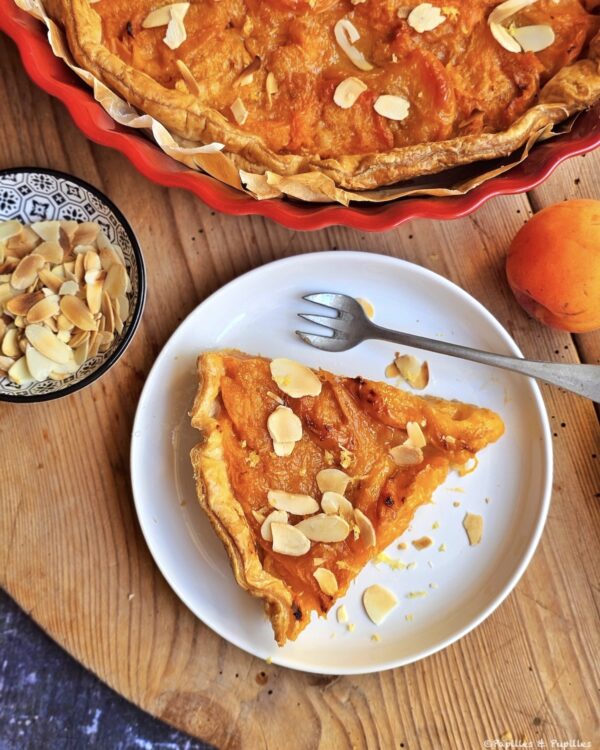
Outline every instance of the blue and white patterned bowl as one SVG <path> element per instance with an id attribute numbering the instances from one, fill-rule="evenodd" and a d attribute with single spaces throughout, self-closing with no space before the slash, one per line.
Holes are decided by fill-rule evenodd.
<path id="1" fill-rule="evenodd" d="M 122 355 L 130 342 L 140 320 L 145 300 L 146 284 L 143 257 L 137 240 L 129 224 L 115 205 L 97 189 L 77 178 L 57 171 L 34 168 L 16 168 L 0 171 L 0 221 L 16 219 L 25 224 L 49 220 L 74 220 L 84 222 L 97 222 L 102 228 L 111 243 L 118 244 L 122 250 L 131 283 L 129 314 L 121 334 L 116 336 L 110 348 L 85 362 L 76 373 L 61 381 L 47 380 L 40 382 L 33 382 L 26 386 L 19 386 L 5 378 L 0 377 L 0 401 L 21 402 L 44 401 L 68 395 L 84 387 L 97 379 L 109 369 Z"/>

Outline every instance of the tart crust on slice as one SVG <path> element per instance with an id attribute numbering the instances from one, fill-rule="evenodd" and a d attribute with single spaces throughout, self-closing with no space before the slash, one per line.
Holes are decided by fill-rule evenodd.
<path id="1" fill-rule="evenodd" d="M 313 610 L 323 617 L 343 594 L 364 565 L 406 530 L 418 507 L 431 501 L 433 491 L 444 481 L 451 467 L 463 472 L 480 450 L 500 437 L 505 429 L 500 417 L 488 409 L 427 396 L 417 396 L 384 383 L 335 375 L 323 370 L 314 372 L 321 384 L 319 394 L 294 398 L 286 394 L 285 379 L 273 380 L 270 360 L 229 350 L 203 353 L 198 360 L 199 387 L 191 413 L 192 425 L 201 432 L 201 441 L 190 451 L 199 501 L 224 545 L 239 585 L 264 601 L 278 645 L 294 639 L 309 624 Z M 316 477 L 323 469 L 336 468 L 351 478 L 343 494 L 353 507 L 349 519 L 347 502 L 338 509 L 351 530 L 343 540 L 329 542 L 311 538 L 309 551 L 297 556 L 273 551 L 273 541 L 260 534 L 264 519 L 275 509 L 269 503 L 270 490 L 311 497 L 319 503 L 324 499 Z M 288 456 L 276 455 L 268 425 L 269 416 L 283 404 L 300 419 L 303 433 Z M 307 515 L 289 514 L 288 524 L 306 529 L 305 519 L 323 517 L 321 510 Z"/>

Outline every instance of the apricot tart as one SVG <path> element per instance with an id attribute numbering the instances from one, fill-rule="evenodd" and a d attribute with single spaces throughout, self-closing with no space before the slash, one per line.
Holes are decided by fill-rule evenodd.
<path id="1" fill-rule="evenodd" d="M 591 12 L 596 0 L 449 0 L 432 3 L 409 0 L 198 0 L 170 3 L 158 0 L 42 0 L 47 13 L 64 28 L 75 61 L 140 110 L 153 116 L 186 144 L 221 143 L 225 154 L 241 172 L 289 176 L 309 173 L 324 174 L 340 187 L 357 190 L 382 186 L 470 162 L 510 154 L 526 142 L 600 98 L 598 18 Z"/>
<path id="2" fill-rule="evenodd" d="M 268 359 L 230 351 L 201 354 L 198 361 L 199 387 L 191 415 L 192 425 L 202 432 L 202 440 L 191 452 L 199 501 L 227 550 L 238 585 L 263 600 L 279 646 L 295 638 L 307 626 L 314 611 L 324 617 L 363 567 L 406 529 L 419 505 L 430 502 L 434 490 L 443 482 L 451 468 L 466 470 L 479 451 L 504 433 L 501 417 L 488 409 L 432 397 L 420 397 L 383 383 L 313 371 L 289 359 Z"/>

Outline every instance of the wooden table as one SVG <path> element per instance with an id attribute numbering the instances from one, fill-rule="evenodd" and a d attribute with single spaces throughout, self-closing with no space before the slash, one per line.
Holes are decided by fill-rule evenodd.
<path id="1" fill-rule="evenodd" d="M 297 253 L 340 248 L 360 249 L 407 258 L 452 279 L 481 301 L 504 323 L 528 357 L 573 362 L 600 362 L 600 333 L 574 337 L 549 330 L 528 319 L 513 299 L 504 278 L 504 257 L 509 240 L 535 210 L 570 196 L 600 196 L 600 154 L 572 160 L 530 195 L 496 198 L 471 217 L 448 223 L 418 221 L 386 234 L 366 235 L 339 227 L 309 234 L 289 231 L 260 218 L 238 218 L 216 215 L 188 193 L 160 188 L 142 178 L 120 154 L 93 145 L 78 132 L 61 105 L 38 90 L 24 74 L 13 44 L 0 39 L 1 82 L 0 167 L 38 165 L 72 172 L 105 191 L 127 215 L 144 248 L 149 278 L 148 300 L 142 324 L 125 357 L 101 381 L 69 399 L 37 405 L 0 405 L 0 583 L 55 640 L 114 688 L 151 713 L 222 748 L 383 748 L 480 748 L 486 739 L 545 740 L 599 742 L 600 471 L 598 418 L 592 402 L 543 386 L 554 434 L 556 460 L 553 504 L 538 553 L 515 591 L 483 625 L 448 649 L 412 666 L 363 677 L 319 677 L 270 666 L 232 647 L 199 622 L 172 593 L 153 564 L 134 515 L 128 475 L 129 437 L 137 399 L 149 368 L 174 327 L 207 295 L 249 268 Z"/>

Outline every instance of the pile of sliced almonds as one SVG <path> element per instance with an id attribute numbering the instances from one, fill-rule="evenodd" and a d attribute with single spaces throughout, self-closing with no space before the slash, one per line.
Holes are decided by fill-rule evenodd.
<path id="1" fill-rule="evenodd" d="M 513 53 L 530 52 L 540 52 L 553 44 L 555 40 L 555 34 L 553 28 L 547 24 L 540 24 L 518 27 L 512 24 L 505 25 L 513 16 L 525 8 L 537 2 L 537 0 L 507 0 L 495 7 L 488 17 L 489 28 L 496 41 L 506 50 Z"/>
<path id="2" fill-rule="evenodd" d="M 426 439 L 420 424 L 416 422 L 410 421 L 406 423 L 407 439 L 401 444 L 392 448 L 389 452 L 392 459 L 398 466 L 404 466 L 417 465 L 423 462 L 424 458 L 422 449 L 426 446 Z"/>
<path id="3" fill-rule="evenodd" d="M 316 477 L 317 485 L 322 495 L 320 503 L 310 495 L 289 493 L 281 490 L 268 490 L 267 497 L 269 506 L 274 510 L 261 523 L 261 535 L 264 540 L 272 543 L 273 551 L 290 556 L 301 556 L 309 552 L 312 542 L 332 544 L 343 541 L 353 532 L 367 546 L 375 546 L 377 541 L 374 527 L 370 519 L 349 501 L 344 494 L 353 479 L 337 468 L 328 468 L 320 471 Z M 314 576 L 322 592 L 332 597 L 337 591 L 338 585 L 334 572 L 322 567 L 323 557 L 314 561 L 317 566 Z M 293 525 L 289 523 L 289 515 L 304 516 L 303 520 Z M 263 517 L 258 514 L 254 514 L 258 521 Z"/>
<path id="4" fill-rule="evenodd" d="M 0 376 L 6 376 L 18 385 L 26 385 L 33 381 L 62 380 L 76 372 L 85 361 L 110 348 L 116 334 L 121 334 L 129 314 L 128 294 L 131 288 L 121 249 L 109 242 L 99 225 L 91 222 L 79 223 L 75 221 L 44 221 L 24 226 L 17 220 L 0 223 Z"/>

